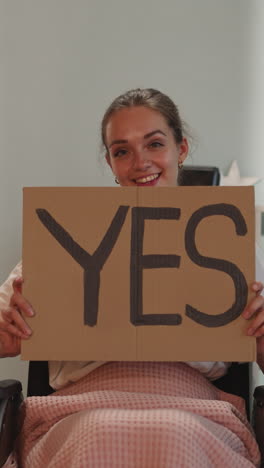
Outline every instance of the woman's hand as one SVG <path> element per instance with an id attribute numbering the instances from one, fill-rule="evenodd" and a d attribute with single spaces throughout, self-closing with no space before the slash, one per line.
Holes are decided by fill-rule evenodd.
<path id="1" fill-rule="evenodd" d="M 13 283 L 13 291 L 8 308 L 0 311 L 0 357 L 10 357 L 19 355 L 21 351 L 21 339 L 27 339 L 31 336 L 32 332 L 30 328 L 22 316 L 30 317 L 34 316 L 34 312 L 31 306 L 22 294 L 22 285 L 23 281 L 22 278 L 16 278 Z"/>
<path id="2" fill-rule="evenodd" d="M 263 372 L 264 372 L 264 296 L 260 295 L 264 287 L 262 283 L 258 282 L 254 282 L 252 286 L 252 291 L 256 292 L 256 295 L 243 311 L 242 316 L 246 319 L 251 319 L 254 315 L 254 318 L 247 330 L 247 335 L 251 336 L 255 336 L 257 340 L 257 361 Z"/>

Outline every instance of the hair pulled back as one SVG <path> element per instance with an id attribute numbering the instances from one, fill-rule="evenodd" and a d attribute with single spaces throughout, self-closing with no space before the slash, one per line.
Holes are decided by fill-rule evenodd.
<path id="1" fill-rule="evenodd" d="M 139 88 L 130 90 L 116 98 L 107 109 L 102 120 L 101 129 L 101 136 L 102 142 L 106 150 L 108 150 L 106 142 L 106 127 L 112 115 L 116 112 L 125 108 L 140 106 L 146 107 L 156 111 L 163 115 L 169 127 L 172 129 L 175 140 L 177 144 L 181 143 L 183 139 L 183 123 L 180 117 L 178 109 L 172 100 L 165 94 L 153 88 L 148 88 L 144 89 Z"/>

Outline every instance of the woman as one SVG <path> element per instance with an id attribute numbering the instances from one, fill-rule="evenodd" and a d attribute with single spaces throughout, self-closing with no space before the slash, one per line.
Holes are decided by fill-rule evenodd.
<path id="1" fill-rule="evenodd" d="M 27 399 L 24 405 L 26 415 L 18 446 L 18 452 L 23 466 L 32 468 L 43 466 L 55 467 L 64 466 L 120 467 L 225 466 L 253 467 L 259 464 L 259 452 L 244 413 L 243 404 L 240 399 L 217 390 L 208 379 L 218 378 L 226 372 L 228 367 L 227 363 L 151 363 L 51 362 L 50 367 L 50 384 L 57 390 L 52 396 Z M 136 89 L 118 97 L 107 110 L 102 122 L 102 141 L 105 147 L 106 159 L 117 182 L 122 186 L 176 186 L 180 169 L 188 153 L 188 144 L 177 108 L 167 96 L 154 89 Z M 29 339 L 31 330 L 20 314 L 30 317 L 35 313 L 22 294 L 22 279 L 13 280 L 13 293 L 9 293 L 13 277 L 17 275 L 17 270 L 2 288 L 2 296 L 6 293 L 5 302 L 11 296 L 8 307 L 2 309 L 1 316 L 0 335 L 2 356 L 19 355 L 21 339 Z M 260 295 L 262 283 L 254 283 L 252 287 L 257 295 L 242 313 L 246 320 L 256 314 L 247 333 L 257 337 L 258 363 L 264 371 L 264 298 Z"/>

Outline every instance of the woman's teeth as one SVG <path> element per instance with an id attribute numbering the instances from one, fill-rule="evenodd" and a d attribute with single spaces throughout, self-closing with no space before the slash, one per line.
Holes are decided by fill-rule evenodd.
<path id="1" fill-rule="evenodd" d="M 138 179 L 136 179 L 136 183 L 145 183 L 150 182 L 158 178 L 159 176 L 159 174 L 154 174 L 152 175 Z"/>

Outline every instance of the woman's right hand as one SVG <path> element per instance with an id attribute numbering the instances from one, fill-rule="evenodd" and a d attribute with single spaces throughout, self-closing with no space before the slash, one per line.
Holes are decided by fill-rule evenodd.
<path id="1" fill-rule="evenodd" d="M 9 305 L 7 308 L 0 311 L 0 357 L 10 357 L 19 355 L 21 351 L 21 339 L 27 339 L 32 335 L 32 331 L 23 317 L 32 317 L 35 315 L 30 303 L 22 296 L 22 288 L 23 278 L 18 278 L 13 281 L 13 293 L 11 297 Z"/>

